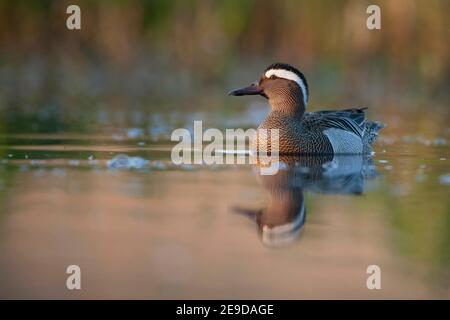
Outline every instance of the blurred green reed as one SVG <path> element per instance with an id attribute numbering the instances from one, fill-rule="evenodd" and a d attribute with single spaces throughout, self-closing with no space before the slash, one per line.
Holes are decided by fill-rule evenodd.
<path id="1" fill-rule="evenodd" d="M 445 116 L 449 97 L 447 88 L 450 80 L 448 1 L 441 0 L 423 1 L 375 1 L 382 9 L 382 30 L 370 32 L 366 27 L 366 9 L 371 1 L 256 1 L 252 0 L 204 1 L 38 1 L 0 1 L 0 130 L 8 132 L 36 131 L 41 132 L 94 130 L 98 124 L 94 117 L 97 110 L 120 111 L 211 110 L 227 112 L 241 108 L 244 102 L 230 99 L 224 94 L 232 87 L 255 80 L 266 65 L 275 61 L 284 61 L 296 65 L 305 72 L 311 88 L 311 105 L 365 105 L 388 112 L 405 108 L 409 111 L 438 108 Z M 70 31 L 65 27 L 66 7 L 74 2 L 82 8 L 82 31 Z"/>

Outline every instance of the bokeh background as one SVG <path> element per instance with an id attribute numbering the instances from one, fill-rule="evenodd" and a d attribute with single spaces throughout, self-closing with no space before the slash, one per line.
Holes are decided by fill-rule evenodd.
<path id="1" fill-rule="evenodd" d="M 1 1 L 0 6 L 0 90 L 1 131 L 25 131 L 98 130 L 101 124 L 124 125 L 137 119 L 149 122 L 149 111 L 209 111 L 227 113 L 242 109 L 243 102 L 225 96 L 229 89 L 255 80 L 267 65 L 276 61 L 288 62 L 301 69 L 309 80 L 311 93 L 311 111 L 315 106 L 364 105 L 371 107 L 373 113 L 394 114 L 403 118 L 418 110 L 428 113 L 430 117 L 419 117 L 413 124 L 430 130 L 448 120 L 449 52 L 449 2 L 440 0 L 422 1 L 399 0 L 393 1 L 254 1 L 250 0 L 206 1 Z M 82 30 L 67 31 L 65 9 L 70 4 L 79 4 L 82 12 Z M 382 9 L 382 29 L 371 31 L 366 28 L 366 9 L 369 4 L 379 4 Z M 437 108 L 444 108 L 444 116 L 431 116 Z"/>
<path id="2" fill-rule="evenodd" d="M 137 298 L 387 298 L 450 298 L 450 202 L 449 198 L 450 84 L 450 0 L 297 1 L 239 0 L 213 1 L 176 0 L 166 1 L 96 1 L 0 0 L 0 297 Z M 204 127 L 229 128 L 256 127 L 269 110 L 262 97 L 237 98 L 226 96 L 229 90 L 255 81 L 267 65 L 277 61 L 290 63 L 304 72 L 310 87 L 309 111 L 355 106 L 369 106 L 368 117 L 387 124 L 375 146 L 374 162 L 381 175 L 362 197 L 305 194 L 308 215 L 303 237 L 287 249 L 271 250 L 260 244 L 254 222 L 229 213 L 232 206 L 264 208 L 270 199 L 249 168 L 175 168 L 170 162 L 171 130 L 181 127 L 191 128 L 194 120 L 203 120 Z M 76 262 L 87 271 L 87 285 L 80 293 L 65 290 L 65 267 Z M 143 170 L 112 170 L 107 163 L 121 152 L 149 161 Z M 365 267 L 378 262 L 383 268 L 383 291 L 367 291 Z M 82 30 L 66 29 L 66 8 L 71 3 L 80 5 Z M 381 6 L 381 30 L 366 29 L 367 7 L 370 3 Z"/>

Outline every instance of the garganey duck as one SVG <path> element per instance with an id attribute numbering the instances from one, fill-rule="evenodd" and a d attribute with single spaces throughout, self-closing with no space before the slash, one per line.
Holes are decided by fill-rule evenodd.
<path id="1" fill-rule="evenodd" d="M 279 154 L 362 154 L 371 153 L 373 143 L 378 135 L 378 131 L 385 126 L 378 122 L 365 122 L 364 108 L 355 108 L 340 110 L 325 110 L 314 112 L 305 112 L 309 96 L 308 85 L 304 76 L 300 71 L 290 65 L 282 63 L 275 63 L 266 68 L 260 80 L 247 87 L 232 91 L 228 94 L 236 96 L 249 95 L 260 95 L 266 98 L 271 106 L 271 111 L 257 129 L 279 129 Z M 257 142 L 258 146 L 268 141 L 261 141 L 258 134 Z"/>

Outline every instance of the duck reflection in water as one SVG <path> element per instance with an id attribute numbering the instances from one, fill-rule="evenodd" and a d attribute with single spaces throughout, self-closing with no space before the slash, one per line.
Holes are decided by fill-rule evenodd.
<path id="1" fill-rule="evenodd" d="M 326 155 L 322 156 L 280 156 L 280 170 L 274 175 L 261 175 L 261 165 L 255 165 L 254 169 L 261 184 L 270 194 L 270 198 L 267 208 L 256 210 L 241 208 L 234 208 L 235 212 L 245 215 L 255 220 L 263 243 L 268 246 L 273 247 L 286 245 L 298 238 L 304 225 L 306 216 L 306 207 L 304 197 L 304 191 L 320 193 L 356 195 L 363 194 L 364 190 L 365 180 L 377 176 L 378 174 L 369 156 L 359 155 Z"/>

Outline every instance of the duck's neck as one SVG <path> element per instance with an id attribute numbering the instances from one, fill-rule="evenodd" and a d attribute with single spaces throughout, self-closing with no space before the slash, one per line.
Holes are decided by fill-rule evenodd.
<path id="1" fill-rule="evenodd" d="M 269 97 L 269 102 L 273 111 L 282 113 L 285 115 L 301 119 L 303 116 L 305 111 L 305 107 L 301 93 L 297 90 L 286 90 L 286 92 L 279 94 L 274 97 Z"/>

